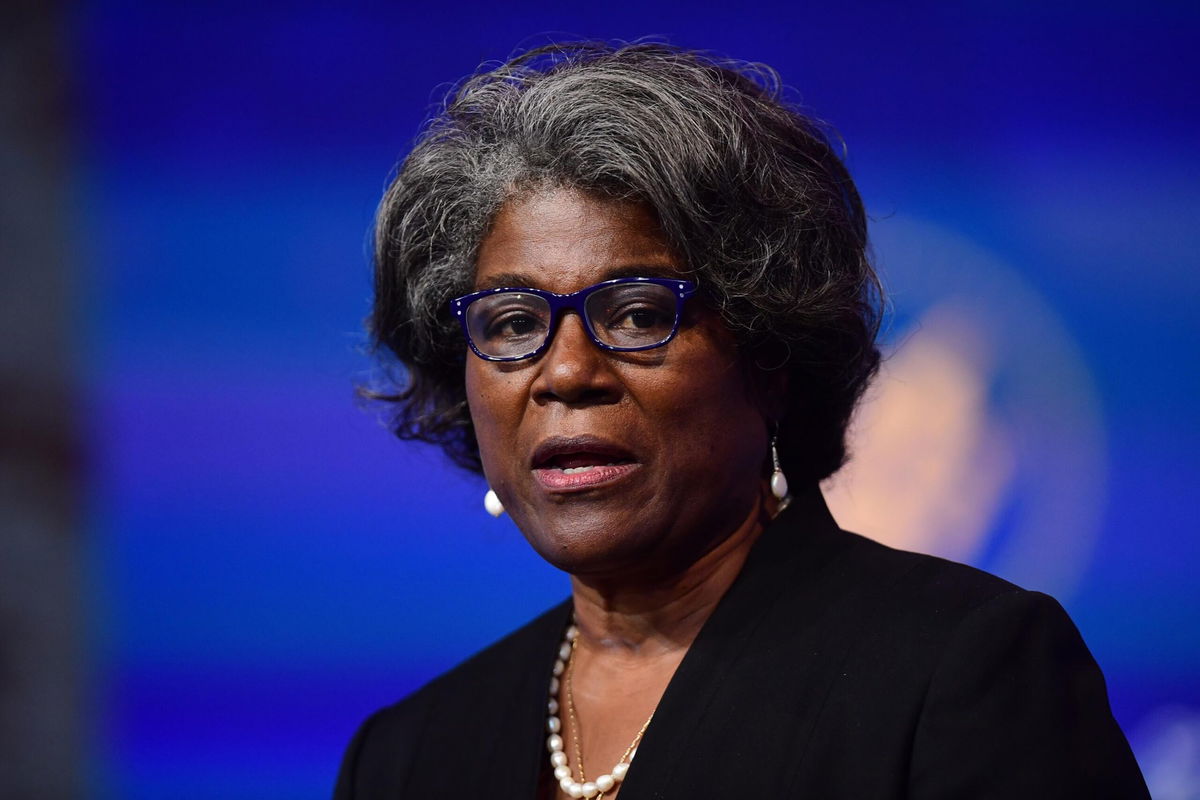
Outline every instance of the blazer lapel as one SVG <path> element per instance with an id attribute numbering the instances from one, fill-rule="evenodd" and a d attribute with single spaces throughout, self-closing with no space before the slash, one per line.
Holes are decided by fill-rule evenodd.
<path id="1" fill-rule="evenodd" d="M 818 674 L 825 658 L 816 624 L 828 586 L 826 567 L 847 548 L 852 537 L 842 535 L 829 513 L 817 485 L 796 496 L 790 506 L 775 519 L 755 545 L 741 573 L 696 638 L 666 690 L 621 790 L 621 800 L 694 796 L 779 796 L 784 785 L 778 782 L 788 770 L 771 763 L 774 757 L 796 758 L 796 743 L 807 736 L 819 711 L 824 692 Z"/>

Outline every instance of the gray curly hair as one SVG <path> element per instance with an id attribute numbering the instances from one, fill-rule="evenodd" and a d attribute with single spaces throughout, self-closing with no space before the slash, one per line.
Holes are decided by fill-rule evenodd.
<path id="1" fill-rule="evenodd" d="M 787 370 L 788 397 L 777 428 L 782 465 L 797 486 L 835 473 L 845 460 L 845 431 L 854 408 L 880 361 L 876 343 L 883 293 L 867 255 L 866 216 L 857 190 L 822 125 L 783 100 L 779 76 L 767 66 L 736 62 L 659 43 L 568 43 L 537 48 L 467 79 L 451 95 L 404 160 L 381 201 L 375 228 L 375 298 L 368 326 L 374 353 L 403 367 L 388 384 L 367 394 L 390 404 L 392 430 L 400 437 L 439 444 L 457 465 L 481 472 L 480 454 L 466 403 L 463 369 L 467 351 L 448 301 L 471 290 L 476 253 L 493 217 L 505 202 L 532 190 L 563 187 L 649 205 L 707 301 L 734 334 L 749 370 Z"/>

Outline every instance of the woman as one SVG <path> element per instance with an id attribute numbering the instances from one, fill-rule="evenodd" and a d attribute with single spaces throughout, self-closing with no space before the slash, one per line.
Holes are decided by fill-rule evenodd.
<path id="1" fill-rule="evenodd" d="M 893 550 L 836 528 L 816 485 L 842 466 L 847 420 L 877 366 L 878 282 L 866 256 L 866 217 L 852 181 L 817 124 L 781 102 L 774 73 L 656 44 L 618 47 L 590 44 L 539 49 L 467 81 L 415 146 L 382 201 L 377 230 L 374 340 L 406 368 L 408 381 L 393 396 L 397 434 L 439 444 L 460 464 L 485 474 L 491 513 L 508 513 L 538 553 L 571 576 L 572 598 L 365 723 L 349 747 L 336 790 L 337 798 L 769 797 L 856 798 L 1147 797 L 1141 775 L 1109 710 L 1102 676 L 1068 618 L 1054 600 L 961 565 Z"/>

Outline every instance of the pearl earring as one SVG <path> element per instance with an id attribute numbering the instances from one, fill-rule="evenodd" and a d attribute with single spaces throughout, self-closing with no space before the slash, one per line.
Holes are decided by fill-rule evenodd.
<path id="1" fill-rule="evenodd" d="M 489 488 L 484 497 L 484 507 L 490 515 L 497 518 L 504 513 L 504 507 L 499 498 L 493 490 Z"/>
<path id="2" fill-rule="evenodd" d="M 774 469 L 770 481 L 770 485 L 772 493 L 777 499 L 782 500 L 787 497 L 788 491 L 788 485 L 787 480 L 781 468 L 777 447 L 777 435 L 773 435 L 771 439 L 771 456 Z"/>

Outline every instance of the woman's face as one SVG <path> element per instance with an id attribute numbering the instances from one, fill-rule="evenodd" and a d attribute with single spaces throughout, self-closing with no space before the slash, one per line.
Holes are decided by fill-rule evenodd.
<path id="1" fill-rule="evenodd" d="M 713 312 L 694 296 L 685 307 L 678 335 L 664 347 L 641 352 L 613 353 L 595 347 L 575 313 L 564 314 L 548 349 L 537 358 L 507 363 L 487 362 L 468 353 L 466 364 L 467 394 L 487 479 L 534 548 L 549 562 L 575 575 L 607 576 L 669 573 L 682 569 L 734 531 L 757 508 L 767 447 L 766 425 L 738 359 L 732 335 Z M 665 242 L 653 213 L 644 205 L 607 200 L 573 190 L 544 190 L 510 202 L 501 209 L 478 252 L 475 290 L 500 286 L 537 288 L 566 294 L 617 276 L 679 277 L 681 262 Z"/>

